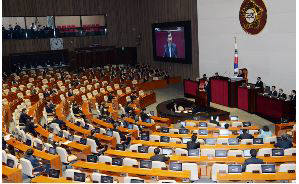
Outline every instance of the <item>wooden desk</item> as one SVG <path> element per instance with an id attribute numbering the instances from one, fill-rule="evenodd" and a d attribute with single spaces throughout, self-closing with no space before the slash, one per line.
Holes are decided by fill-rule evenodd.
<path id="1" fill-rule="evenodd" d="M 213 127 L 200 127 L 186 126 L 185 128 L 189 129 L 190 130 L 196 130 L 205 129 L 209 131 L 220 131 L 218 130 L 223 129 L 225 128 Z M 229 127 L 229 130 L 233 131 L 237 131 L 242 129 L 253 130 L 259 130 L 259 128 L 255 126 L 252 126 L 248 127 Z"/>
<path id="2" fill-rule="evenodd" d="M 296 125 L 296 122 L 289 122 L 289 123 L 275 124 L 275 135 L 278 136 L 278 132 L 281 130 L 286 129 L 289 127 L 294 127 L 292 126 Z"/>
<path id="3" fill-rule="evenodd" d="M 168 118 L 164 118 L 156 116 L 151 116 L 151 120 L 152 119 L 155 121 L 159 121 L 163 123 L 169 123 L 170 121 L 170 119 Z"/>
<path id="4" fill-rule="evenodd" d="M 59 155 L 54 155 L 46 153 L 46 152 L 35 149 L 20 142 L 15 139 L 11 138 L 11 139 L 7 141 L 7 144 L 9 144 L 13 146 L 15 148 L 23 152 L 25 152 L 29 149 L 32 148 L 34 151 L 33 155 L 37 157 L 41 158 L 50 162 L 51 168 L 59 169 L 62 174 L 62 166 Z"/>
<path id="5" fill-rule="evenodd" d="M 161 88 L 165 88 L 167 85 L 167 80 L 154 80 L 150 82 L 141 83 L 137 85 L 137 88 L 144 90 L 152 90 Z"/>
<path id="6" fill-rule="evenodd" d="M 253 145 L 255 144 L 249 145 L 244 144 L 234 145 L 223 145 L 219 144 L 213 145 L 201 145 L 200 149 L 226 149 L 224 150 L 234 149 L 242 150 L 249 149 L 253 149 L 270 148 L 274 148 L 274 144 L 270 144 L 266 143 L 267 144 L 259 144 Z M 131 144 L 140 144 L 148 146 L 162 147 L 177 148 L 187 148 L 187 144 L 179 144 L 172 142 L 168 143 L 160 142 L 147 141 L 139 140 L 133 140 L 132 139 Z"/>
<path id="7" fill-rule="evenodd" d="M 107 171 L 119 173 L 139 174 L 140 175 L 159 176 L 167 177 L 184 178 L 190 178 L 190 171 L 175 171 L 156 169 L 147 169 L 137 168 L 129 166 L 117 166 L 109 165 L 102 163 L 92 163 L 80 161 L 79 161 L 71 165 L 75 168 L 81 168 L 97 170 L 102 171 Z"/>
<path id="8" fill-rule="evenodd" d="M 181 134 L 165 133 L 158 132 L 154 132 L 150 135 L 152 135 L 167 136 L 173 138 L 192 138 L 190 137 L 194 134 Z M 218 136 L 213 134 L 209 134 L 207 135 L 197 135 L 198 140 L 199 139 L 216 138 L 235 138 L 240 135 L 239 134 L 237 135 L 232 135 L 234 134 L 227 136 Z M 254 135 L 255 139 L 258 135 Z"/>
<path id="9" fill-rule="evenodd" d="M 141 153 L 129 151 L 125 151 L 115 150 L 110 149 L 105 152 L 105 155 L 110 155 L 122 157 L 136 158 L 139 159 L 150 159 L 151 156 L 154 156 L 154 153 Z"/>
<path id="10" fill-rule="evenodd" d="M 67 144 L 66 145 L 66 146 L 76 149 L 80 151 L 84 154 L 86 155 L 91 154 L 91 147 L 90 145 L 86 145 L 80 144 L 76 142 L 71 142 Z"/>
<path id="11" fill-rule="evenodd" d="M 110 146 L 113 148 L 117 147 L 116 146 L 116 139 L 117 138 L 108 136 L 101 134 L 95 134 L 95 137 L 103 141 L 109 142 Z"/>
<path id="12" fill-rule="evenodd" d="M 296 180 L 296 173 L 280 173 L 280 172 L 272 174 L 252 173 L 244 172 L 240 174 L 227 174 L 217 173 L 217 180 L 220 181 L 228 181 L 239 180 L 243 181 L 250 180 Z"/>
<path id="13" fill-rule="evenodd" d="M 54 178 L 43 176 L 39 176 L 34 178 L 30 181 L 33 183 L 73 183 L 73 181 L 71 180 L 67 180 L 64 178 Z"/>
<path id="14" fill-rule="evenodd" d="M 8 181 L 12 182 L 13 183 L 21 183 L 23 182 L 23 178 L 21 170 L 17 168 L 11 168 L 7 166 L 2 165 L 2 175 L 6 176 Z"/>

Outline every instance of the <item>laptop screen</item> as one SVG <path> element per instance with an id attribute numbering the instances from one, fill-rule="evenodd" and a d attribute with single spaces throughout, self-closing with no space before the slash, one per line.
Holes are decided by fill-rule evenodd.
<path id="1" fill-rule="evenodd" d="M 128 127 L 127 128 L 131 130 L 133 129 L 133 125 L 132 124 L 128 124 Z"/>
<path id="2" fill-rule="evenodd" d="M 199 125 L 199 127 L 207 127 L 207 123 L 205 122 L 200 122 Z"/>
<path id="3" fill-rule="evenodd" d="M 121 158 L 112 158 L 112 165 L 122 166 L 123 162 L 123 159 Z"/>
<path id="4" fill-rule="evenodd" d="M 276 148 L 277 149 L 272 149 L 272 156 L 284 156 L 284 149 L 280 149 Z"/>
<path id="5" fill-rule="evenodd" d="M 243 122 L 243 127 L 247 127 L 251 126 L 251 122 Z"/>
<path id="6" fill-rule="evenodd" d="M 228 173 L 241 173 L 242 171 L 242 165 L 228 165 Z"/>
<path id="7" fill-rule="evenodd" d="M 227 150 L 215 150 L 215 157 L 227 157 Z"/>
<path id="8" fill-rule="evenodd" d="M 166 136 L 161 136 L 160 138 L 160 142 L 169 142 L 170 141 L 170 137 Z"/>
<path id="9" fill-rule="evenodd" d="M 243 153 L 244 157 L 251 157 L 250 150 L 243 150 Z"/>
<path id="10" fill-rule="evenodd" d="M 85 124 L 84 129 L 88 130 L 89 129 L 89 125 L 87 124 Z"/>
<path id="11" fill-rule="evenodd" d="M 7 166 L 11 168 L 14 168 L 14 160 L 11 159 L 7 159 Z"/>
<path id="12" fill-rule="evenodd" d="M 107 176 L 101 175 L 101 183 L 113 183 L 113 177 L 111 176 Z"/>
<path id="13" fill-rule="evenodd" d="M 188 134 L 189 132 L 189 130 L 184 128 L 183 129 L 179 129 L 179 134 Z"/>
<path id="14" fill-rule="evenodd" d="M 163 127 L 162 127 L 160 131 L 163 133 L 169 133 L 169 128 Z"/>
<path id="15" fill-rule="evenodd" d="M 73 141 L 74 140 L 74 136 L 73 135 L 69 135 L 68 138 L 69 141 Z"/>
<path id="16" fill-rule="evenodd" d="M 49 172 L 49 177 L 55 178 L 59 178 L 60 174 L 60 170 L 52 169 L 50 169 Z"/>
<path id="17" fill-rule="evenodd" d="M 141 160 L 140 163 L 140 168 L 146 168 L 151 169 L 152 167 L 152 161 L 150 160 Z"/>
<path id="18" fill-rule="evenodd" d="M 95 155 L 87 155 L 87 162 L 91 162 L 96 163 L 98 161 L 98 157 Z"/>
<path id="19" fill-rule="evenodd" d="M 40 150 L 41 152 L 43 149 L 43 145 L 39 143 L 36 143 L 36 149 Z"/>
<path id="20" fill-rule="evenodd" d="M 106 133 L 106 135 L 112 137 L 113 135 L 113 131 L 109 130 L 107 130 Z"/>
<path id="21" fill-rule="evenodd" d="M 199 129 L 201 130 L 198 130 L 198 134 L 201 135 L 208 135 L 208 130 L 203 129 Z"/>
<path id="22" fill-rule="evenodd" d="M 63 137 L 63 133 L 64 132 L 60 131 L 58 132 L 58 136 L 62 138 Z"/>
<path id="23" fill-rule="evenodd" d="M 182 143 L 185 144 L 189 141 L 191 141 L 191 138 L 182 138 Z"/>
<path id="24" fill-rule="evenodd" d="M 141 132 L 141 134 L 140 139 L 145 141 L 149 141 L 149 132 L 147 131 L 145 132 Z"/>
<path id="25" fill-rule="evenodd" d="M 31 146 L 31 140 L 29 139 L 27 139 L 25 144 L 28 146 Z"/>
<path id="26" fill-rule="evenodd" d="M 148 153 L 148 151 L 149 147 L 147 146 L 138 146 L 138 152 L 141 153 Z"/>
<path id="27" fill-rule="evenodd" d="M 261 164 L 262 173 L 275 173 L 275 165 L 273 164 L 263 164 L 262 166 Z"/>
<path id="28" fill-rule="evenodd" d="M 171 149 L 164 148 L 166 149 L 162 149 L 162 154 L 165 155 L 171 155 L 173 152 L 173 150 Z"/>
<path id="29" fill-rule="evenodd" d="M 217 141 L 217 139 L 215 138 L 207 138 L 209 139 L 205 139 L 205 144 L 211 145 L 215 145 Z"/>
<path id="30" fill-rule="evenodd" d="M 125 150 L 125 146 L 122 144 L 116 144 L 116 150 L 126 151 Z"/>
<path id="31" fill-rule="evenodd" d="M 170 165 L 170 170 L 175 171 L 182 171 L 182 163 L 171 162 Z"/>
<path id="32" fill-rule="evenodd" d="M 239 143 L 237 138 L 229 138 L 228 140 L 228 144 L 231 145 L 238 145 Z"/>
<path id="33" fill-rule="evenodd" d="M 53 147 L 49 147 L 49 153 L 52 154 L 56 154 L 56 149 Z"/>
<path id="34" fill-rule="evenodd" d="M 130 183 L 144 183 L 144 180 L 135 179 L 131 179 Z"/>
<path id="35" fill-rule="evenodd" d="M 263 144 L 263 138 L 254 138 L 253 140 L 253 144 Z"/>
<path id="36" fill-rule="evenodd" d="M 87 141 L 87 139 L 85 138 L 81 138 L 80 141 L 80 143 L 86 145 Z"/>
<path id="37" fill-rule="evenodd" d="M 74 172 L 74 181 L 85 182 L 86 175 L 87 174 L 83 173 Z"/>
<path id="38" fill-rule="evenodd" d="M 188 156 L 199 156 L 199 149 L 189 149 L 188 152 Z"/>

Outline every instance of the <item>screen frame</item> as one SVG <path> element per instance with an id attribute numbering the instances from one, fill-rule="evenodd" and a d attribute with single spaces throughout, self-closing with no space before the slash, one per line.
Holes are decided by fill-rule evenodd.
<path id="1" fill-rule="evenodd" d="M 186 21 L 167 22 L 161 23 L 156 23 L 152 24 L 152 42 L 153 56 L 155 61 L 160 62 L 168 62 L 186 64 L 192 64 L 192 45 L 191 24 L 191 20 L 188 20 Z M 155 28 L 168 28 L 170 27 L 184 27 L 185 50 L 185 58 L 166 58 L 158 56 L 157 57 L 156 45 Z"/>

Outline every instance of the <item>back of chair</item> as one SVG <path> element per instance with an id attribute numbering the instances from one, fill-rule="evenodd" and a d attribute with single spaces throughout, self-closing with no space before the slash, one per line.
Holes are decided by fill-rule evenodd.
<path id="1" fill-rule="evenodd" d="M 87 143 L 86 144 L 91 146 L 91 152 L 93 153 L 97 153 L 97 145 L 95 141 L 95 140 L 88 138 L 87 139 Z"/>
<path id="2" fill-rule="evenodd" d="M 294 163 L 289 163 L 285 164 L 281 164 L 279 168 L 279 171 L 277 172 L 288 172 L 290 170 L 296 170 L 296 164 Z"/>
<path id="3" fill-rule="evenodd" d="M 14 162 L 14 164 L 13 168 L 17 168 L 17 166 L 19 162 L 17 158 L 16 157 L 16 156 L 9 154 L 7 154 L 7 159 L 13 160 Z"/>
<path id="4" fill-rule="evenodd" d="M 2 163 L 6 163 L 7 161 L 7 154 L 5 150 L 2 150 Z"/>
<path id="5" fill-rule="evenodd" d="M 164 162 L 156 161 L 152 161 L 152 168 L 157 168 L 161 169 L 162 167 L 166 167 L 166 164 Z"/>
<path id="6" fill-rule="evenodd" d="M 70 162 L 67 161 L 68 153 L 67 152 L 64 148 L 60 147 L 56 147 L 57 154 L 61 157 L 60 158 L 61 162 L 66 164 Z"/>
<path id="7" fill-rule="evenodd" d="M 34 177 L 33 174 L 33 169 L 32 165 L 30 161 L 24 158 L 22 158 L 21 157 L 20 162 L 22 166 L 22 173 L 30 177 Z"/>
<path id="8" fill-rule="evenodd" d="M 191 172 L 190 176 L 190 180 L 194 181 L 199 179 L 198 176 L 198 165 L 195 163 L 184 163 L 182 164 L 182 168 L 183 172 L 185 170 L 189 170 Z"/>

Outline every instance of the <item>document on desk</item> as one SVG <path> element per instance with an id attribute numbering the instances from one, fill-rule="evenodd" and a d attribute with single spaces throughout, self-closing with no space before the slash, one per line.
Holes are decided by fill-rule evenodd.
<path id="1" fill-rule="evenodd" d="M 67 141 L 65 142 L 61 143 L 65 145 L 66 145 L 72 142 L 73 141 Z"/>
<path id="2" fill-rule="evenodd" d="M 7 134 L 9 135 L 4 136 L 4 140 L 7 141 L 11 139 L 11 134 Z"/>

